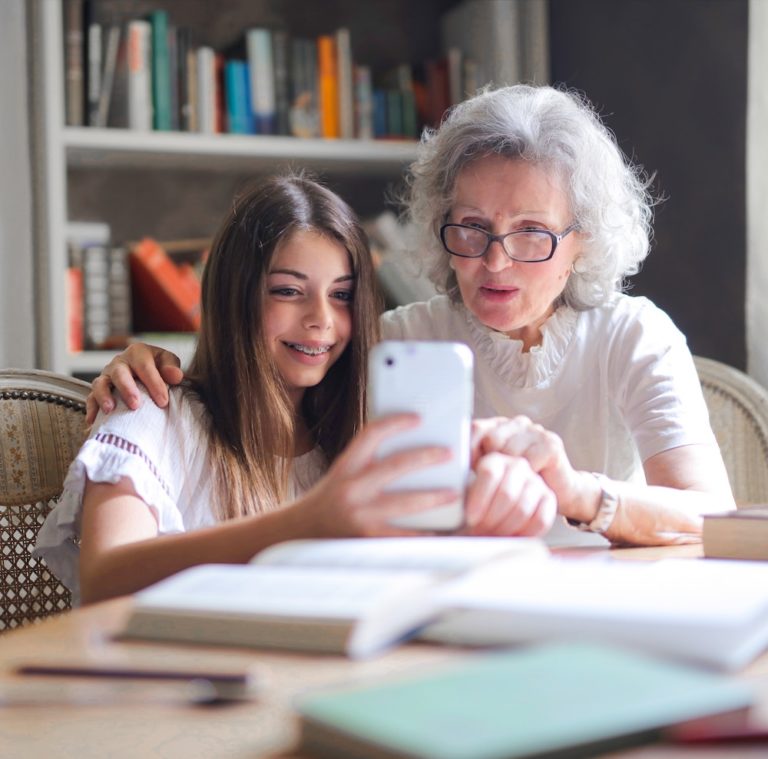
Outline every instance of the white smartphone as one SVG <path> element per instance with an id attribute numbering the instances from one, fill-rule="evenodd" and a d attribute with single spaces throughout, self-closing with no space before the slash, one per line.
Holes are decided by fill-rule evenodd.
<path id="1" fill-rule="evenodd" d="M 473 354 L 462 342 L 410 341 L 383 341 L 375 346 L 369 355 L 369 377 L 368 400 L 370 416 L 376 418 L 396 413 L 409 412 L 420 414 L 421 422 L 418 427 L 400 433 L 386 440 L 379 448 L 378 456 L 383 457 L 393 452 L 428 445 L 437 445 L 451 448 L 452 456 L 448 462 L 413 472 L 399 478 L 389 486 L 388 490 L 420 490 L 450 487 L 462 494 L 455 502 L 423 512 L 398 518 L 393 524 L 400 527 L 434 531 L 450 531 L 459 528 L 464 522 L 464 493 L 469 475 L 470 431 L 474 395 L 473 384 Z"/>

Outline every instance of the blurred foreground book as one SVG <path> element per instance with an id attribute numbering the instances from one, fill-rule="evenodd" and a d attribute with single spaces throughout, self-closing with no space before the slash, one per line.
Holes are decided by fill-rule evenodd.
<path id="1" fill-rule="evenodd" d="M 745 713 L 753 697 L 747 685 L 692 668 L 613 648 L 574 644 L 544 644 L 509 652 L 469 656 L 445 666 L 376 682 L 322 690 L 303 696 L 296 705 L 301 719 L 302 749 L 321 756 L 427 759 L 501 759 L 505 757 L 587 756 L 657 740 L 665 727 L 715 715 Z"/>

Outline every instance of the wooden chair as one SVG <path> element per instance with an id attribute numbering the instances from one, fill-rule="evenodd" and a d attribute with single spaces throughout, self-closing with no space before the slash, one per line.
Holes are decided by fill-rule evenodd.
<path id="1" fill-rule="evenodd" d="M 31 555 L 39 528 L 61 493 L 66 472 L 85 438 L 85 399 L 91 387 L 86 382 L 45 371 L 0 370 L 0 562 L 0 632 L 69 609 L 71 601 L 69 591 L 50 573 L 44 563 Z"/>
<path id="2" fill-rule="evenodd" d="M 694 359 L 708 408 L 712 427 L 720 447 L 737 504 L 768 503 L 768 391 L 744 372 L 716 360 L 695 356 Z"/>

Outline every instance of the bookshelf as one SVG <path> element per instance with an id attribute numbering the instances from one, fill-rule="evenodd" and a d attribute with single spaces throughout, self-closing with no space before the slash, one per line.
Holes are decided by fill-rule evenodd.
<path id="1" fill-rule="evenodd" d="M 63 7 L 61 0 L 36 0 L 32 18 L 34 54 L 37 64 L 34 90 L 37 119 L 36 245 L 38 258 L 38 365 L 57 372 L 85 375 L 95 373 L 114 355 L 114 351 L 69 352 L 67 345 L 67 305 L 64 285 L 67 267 L 65 228 L 79 183 L 85 174 L 128 171 L 175 172 L 183 174 L 187 172 L 246 173 L 260 174 L 289 164 L 305 166 L 327 177 L 353 176 L 369 182 L 375 187 L 396 180 L 415 155 L 415 142 L 395 141 L 299 139 L 293 137 L 169 132 L 143 132 L 124 129 L 64 126 Z"/>
<path id="2" fill-rule="evenodd" d="M 232 194 L 247 181 L 289 166 L 309 168 L 350 202 L 362 217 L 384 209 L 386 198 L 416 154 L 416 140 L 328 139 L 265 135 L 213 134 L 65 126 L 64 0 L 30 0 L 32 107 L 34 122 L 37 365 L 45 369 L 84 376 L 96 374 L 116 351 L 69 352 L 68 331 L 66 224 L 70 221 L 93 221 L 109 223 L 115 243 L 148 235 L 163 239 L 211 236 Z M 266 0 L 224 0 L 219 5 L 196 0 L 90 0 L 101 7 L 121 6 L 137 16 L 159 7 L 166 10 L 178 22 L 198 31 L 200 40 L 222 50 L 251 25 L 286 26 L 296 35 L 318 35 L 349 25 L 353 39 L 374 65 L 386 68 L 404 61 L 415 63 L 441 54 L 440 23 L 445 13 L 458 4 L 453 0 L 426 0 L 415 7 L 407 0 L 375 0 L 364 8 L 352 0 L 342 0 L 328 5 L 310 0 L 287 0 L 277 5 Z M 526 4 L 543 5 L 543 0 L 522 0 Z M 501 0 L 508 5 L 521 0 Z"/>

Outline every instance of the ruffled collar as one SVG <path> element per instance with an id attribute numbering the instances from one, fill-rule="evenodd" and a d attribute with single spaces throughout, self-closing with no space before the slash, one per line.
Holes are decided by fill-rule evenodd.
<path id="1" fill-rule="evenodd" d="M 572 308 L 560 305 L 542 326 L 542 343 L 523 353 L 523 342 L 491 329 L 482 324 L 468 309 L 462 307 L 469 329 L 474 341 L 477 354 L 497 373 L 503 376 L 508 383 L 519 388 L 541 388 L 549 385 L 562 365 L 564 357 L 575 333 L 579 313 Z"/>

